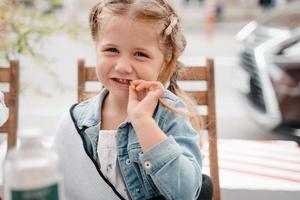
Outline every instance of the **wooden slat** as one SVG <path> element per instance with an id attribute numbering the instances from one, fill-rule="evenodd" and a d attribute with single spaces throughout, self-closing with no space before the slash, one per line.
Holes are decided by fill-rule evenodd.
<path id="1" fill-rule="evenodd" d="M 208 103 L 208 98 L 207 91 L 185 91 L 186 95 L 187 94 L 195 100 L 198 105 L 207 105 Z"/>
<path id="2" fill-rule="evenodd" d="M 210 91 L 208 95 L 208 100 L 210 103 L 209 107 L 208 105 L 209 121 L 208 131 L 209 133 L 209 151 L 210 169 L 210 173 L 213 183 L 214 187 L 213 194 L 213 199 L 216 200 L 220 200 L 221 198 L 220 190 L 219 177 L 218 157 L 217 138 L 216 116 L 215 105 L 215 90 L 214 69 L 214 61 L 211 59 L 207 59 L 206 64 L 208 69 L 207 74 L 209 74 L 207 81 L 207 87 L 208 91 Z"/>
<path id="3" fill-rule="evenodd" d="M 0 129 L 0 133 L 2 134 L 3 133 L 7 133 L 8 131 L 8 122 L 7 122 L 1 126 Z"/>
<path id="4" fill-rule="evenodd" d="M 98 79 L 95 71 L 95 67 L 86 67 L 85 70 L 85 80 L 88 81 L 98 81 Z"/>
<path id="5" fill-rule="evenodd" d="M 185 68 L 181 69 L 178 75 L 177 80 L 196 80 L 200 81 L 203 80 L 207 80 L 206 69 L 205 67 L 183 67 Z M 96 75 L 95 71 L 95 67 L 89 66 L 87 67 L 85 67 L 85 81 L 98 81 L 97 75 Z"/>
<path id="6" fill-rule="evenodd" d="M 2 133 L 6 133 L 7 135 L 7 148 L 9 149 L 15 146 L 16 144 L 17 133 L 18 115 L 18 109 L 19 77 L 19 62 L 15 60 L 11 60 L 9 68 L 4 68 L 0 69 L 1 78 L 0 76 L 2 82 L 4 81 L 8 83 L 9 83 L 9 92 L 4 92 L 5 103 L 9 110 L 9 117 L 6 123 L 1 127 L 0 128 L 0 132 Z"/>
<path id="7" fill-rule="evenodd" d="M 18 94 L 14 94 L 13 92 L 4 92 L 4 96 L 5 100 L 4 98 L 5 102 L 5 105 L 8 107 L 14 106 L 18 101 Z"/>
<path id="8" fill-rule="evenodd" d="M 19 92 L 19 63 L 17 60 L 13 60 L 11 61 L 10 62 L 10 88 L 9 107 L 9 118 L 8 120 L 10 124 L 8 128 L 8 135 L 7 144 L 8 150 L 16 145 L 17 134 L 18 116 L 18 108 L 19 100 L 18 102 Z"/>
<path id="9" fill-rule="evenodd" d="M 207 80 L 206 69 L 205 67 L 185 67 L 181 69 L 178 75 L 177 80 Z M 85 69 L 85 81 L 98 81 L 97 75 L 96 75 L 95 71 L 95 67 L 91 66 L 86 66 Z"/>
<path id="10" fill-rule="evenodd" d="M 0 82 L 9 82 L 10 80 L 10 69 L 8 68 L 0 68 Z"/>
<path id="11" fill-rule="evenodd" d="M 210 121 L 210 116 L 204 115 L 200 115 L 199 117 L 201 122 L 203 122 L 203 126 L 205 127 L 201 127 L 205 130 L 208 130 L 208 133 L 209 137 L 212 136 L 211 131 L 210 133 L 211 127 L 215 126 L 214 125 L 214 122 L 212 121 Z"/>
<path id="12" fill-rule="evenodd" d="M 178 75 L 177 80 L 195 80 L 200 81 L 207 80 L 207 76 L 206 67 L 184 67 L 179 71 Z"/>
<path id="13" fill-rule="evenodd" d="M 9 92 L 4 92 L 3 95 L 4 93 L 4 97 L 5 105 L 9 107 L 10 103 L 10 96 L 11 96 Z"/>
<path id="14" fill-rule="evenodd" d="M 83 93 L 85 89 L 85 63 L 84 59 L 79 59 L 78 62 L 78 100 L 79 102 L 83 100 Z"/>

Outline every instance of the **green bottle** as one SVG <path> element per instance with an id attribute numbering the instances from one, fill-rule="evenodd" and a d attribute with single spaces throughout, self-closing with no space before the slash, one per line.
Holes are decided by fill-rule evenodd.
<path id="1" fill-rule="evenodd" d="M 59 169 L 59 158 L 57 153 L 53 150 L 42 144 L 42 133 L 35 129 L 33 130 L 29 130 L 20 134 L 19 143 L 16 148 L 9 150 L 4 165 L 4 200 L 64 200 L 63 189 L 63 178 Z"/>

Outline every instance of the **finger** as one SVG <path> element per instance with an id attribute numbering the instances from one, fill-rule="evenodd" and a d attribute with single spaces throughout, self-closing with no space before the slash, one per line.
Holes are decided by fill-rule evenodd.
<path id="1" fill-rule="evenodd" d="M 140 84 L 146 81 L 142 80 L 133 80 L 131 82 L 130 80 L 130 85 L 135 91 L 136 89 L 136 87 Z"/>
<path id="2" fill-rule="evenodd" d="M 136 86 L 140 84 L 145 80 L 138 79 L 136 80 L 134 80 L 130 81 L 130 84 L 136 87 Z"/>
<path id="3" fill-rule="evenodd" d="M 145 90 L 146 89 L 147 90 L 154 84 L 150 81 L 144 81 L 142 82 L 136 86 L 136 90 L 139 91 Z"/>
<path id="4" fill-rule="evenodd" d="M 146 81 L 141 79 L 138 79 L 130 81 L 136 85 L 139 84 L 144 81 Z"/>
<path id="5" fill-rule="evenodd" d="M 164 86 L 162 85 L 163 84 L 157 81 L 151 81 L 151 85 L 149 89 L 154 90 L 152 89 L 157 89 L 164 90 Z"/>
<path id="6" fill-rule="evenodd" d="M 155 81 L 154 82 L 153 80 L 152 85 L 149 89 L 155 96 L 160 97 L 164 94 L 165 89 L 163 85 L 159 82 Z"/>

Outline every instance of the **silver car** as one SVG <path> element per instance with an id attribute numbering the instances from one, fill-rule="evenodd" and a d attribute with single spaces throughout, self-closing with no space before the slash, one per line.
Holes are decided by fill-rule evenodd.
<path id="1" fill-rule="evenodd" d="M 239 76 L 240 80 L 238 86 L 239 91 L 243 94 L 252 114 L 255 120 L 267 128 L 273 130 L 279 126 L 283 126 L 291 128 L 293 134 L 300 136 L 300 2 L 296 2 L 289 4 L 285 7 L 271 11 L 263 15 L 246 25 L 236 36 L 238 42 L 239 68 Z"/>

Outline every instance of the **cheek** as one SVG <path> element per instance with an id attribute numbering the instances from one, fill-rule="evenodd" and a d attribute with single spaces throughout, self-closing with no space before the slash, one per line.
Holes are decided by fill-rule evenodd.
<path id="1" fill-rule="evenodd" d="M 153 69 L 153 76 L 155 76 L 155 80 L 157 80 L 157 79 L 160 74 L 160 73 L 164 73 L 163 68 L 164 70 L 164 62 L 162 61 L 157 62 L 154 66 L 155 66 Z"/>
<path id="2" fill-rule="evenodd" d="M 139 76 L 140 79 L 146 80 L 157 81 L 158 76 L 161 70 L 161 65 L 158 65 L 153 63 L 152 65 L 146 66 L 144 68 L 140 68 L 136 70 L 136 72 Z"/>
<path id="3" fill-rule="evenodd" d="M 158 77 L 161 72 L 161 66 L 159 66 L 153 70 L 153 78 L 156 82 L 158 78 Z"/>

